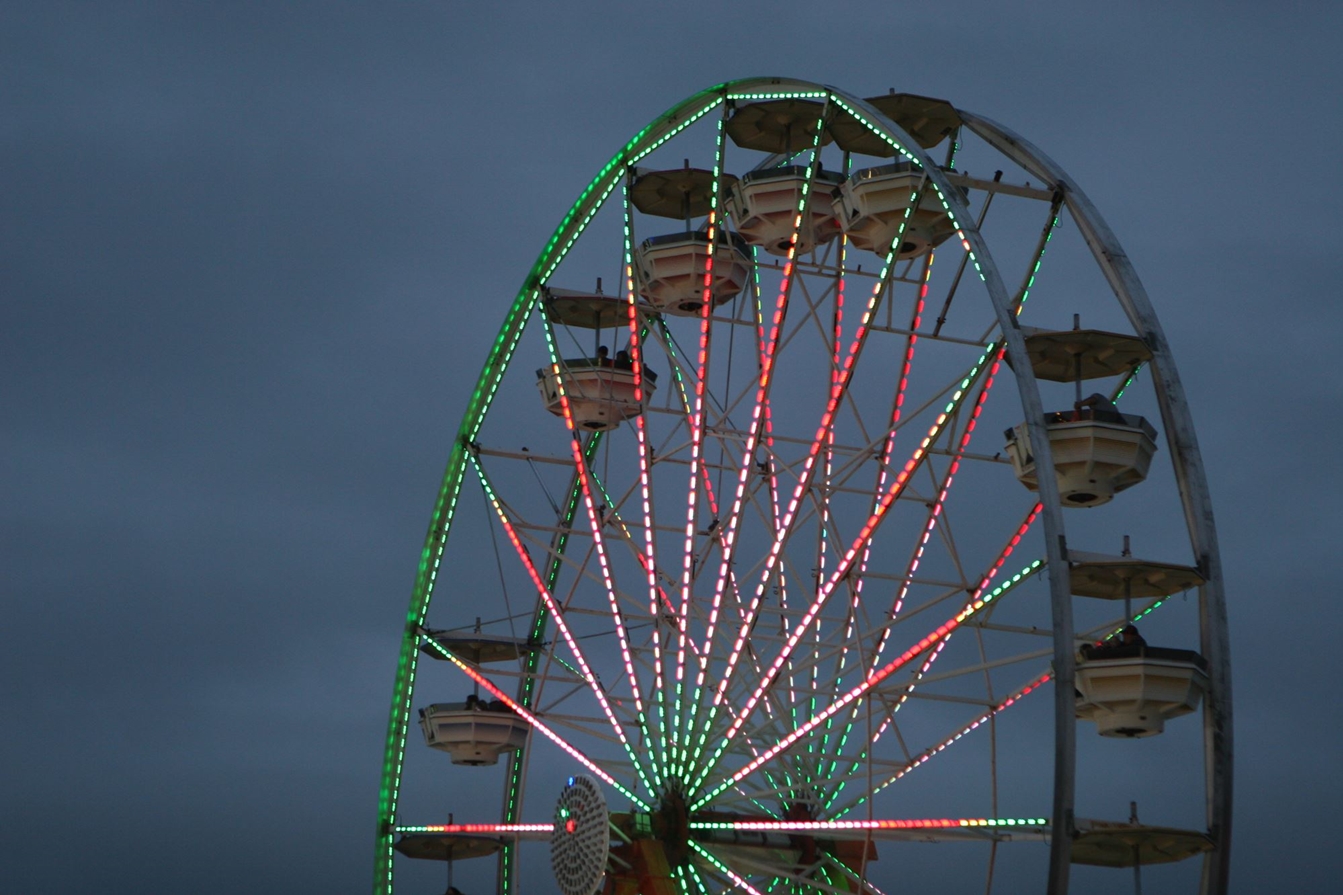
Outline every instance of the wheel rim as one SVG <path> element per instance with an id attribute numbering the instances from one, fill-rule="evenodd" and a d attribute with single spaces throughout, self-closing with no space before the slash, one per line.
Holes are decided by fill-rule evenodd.
<path id="1" fill-rule="evenodd" d="M 962 464 L 994 467 L 970 442 L 1005 355 L 1015 361 L 1016 385 L 1042 468 L 1052 467 L 1040 397 L 1016 322 L 1059 212 L 1055 196 L 1020 291 L 1009 293 L 963 198 L 923 150 L 876 110 L 842 92 L 799 82 L 744 81 L 720 86 L 691 98 L 641 132 L 593 180 L 550 240 L 505 319 L 459 432 L 421 562 L 400 661 L 384 765 L 376 890 L 391 891 L 393 841 L 414 684 L 429 604 L 464 483 L 479 479 L 513 573 L 535 588 L 526 639 L 550 643 L 522 658 L 514 690 L 475 670 L 534 723 L 533 743 L 506 761 L 503 824 L 520 824 L 529 804 L 549 805 L 552 792 L 525 799 L 528 759 L 544 727 L 639 814 L 665 825 L 672 803 L 689 812 L 671 874 L 656 884 L 691 891 L 876 888 L 865 855 L 873 838 L 986 839 L 1049 839 L 1050 830 L 1072 830 L 1073 635 L 1059 496 L 1052 476 L 1040 476 L 1039 504 L 1008 475 L 997 488 L 1017 509 L 994 509 L 997 538 L 953 532 L 950 517 Z M 734 151 L 719 123 L 730 105 L 776 96 L 814 100 L 826 115 L 844 114 L 864 122 L 925 172 L 918 196 L 935 195 L 957 228 L 956 249 L 980 280 L 977 313 L 985 338 L 929 340 L 925 317 L 932 266 L 928 256 L 860 276 L 843 238 L 778 271 L 753 252 L 750 285 L 727 307 L 704 301 L 695 316 L 658 318 L 640 300 L 636 214 L 623 203 L 622 295 L 630 309 L 626 332 L 636 372 L 657 365 L 665 373 L 662 399 L 612 433 L 586 434 L 567 395 L 558 421 L 510 397 L 510 415 L 549 429 L 545 444 L 566 446 L 523 458 L 480 436 L 532 317 L 549 367 L 558 376 L 566 358 L 565 331 L 533 313 L 543 285 L 570 285 L 551 280 L 608 199 L 618 205 L 633 166 L 684 130 L 712 129 L 714 170 Z M 970 812 L 914 816 L 876 809 L 896 783 L 1050 680 L 1047 667 L 1004 689 L 985 667 L 985 709 L 907 743 L 894 718 L 949 665 L 963 678 L 976 663 L 946 648 L 1035 576 L 1048 580 L 1042 628 L 1054 636 L 1045 649 L 992 651 L 983 640 L 1013 632 L 973 630 L 984 666 L 1027 655 L 1055 669 L 1051 802 L 1003 817 Z M 540 461 L 574 476 L 571 485 L 540 490 L 562 495 L 547 527 L 512 489 Z M 1067 888 L 1068 850 L 1055 835 L 1048 871 L 1051 891 Z M 500 862 L 500 889 L 517 891 L 516 845 L 507 843 Z M 858 374 L 881 370 L 898 385 L 882 393 Z M 1021 538 L 1035 538 L 1031 559 L 1013 564 Z M 741 352 L 725 362 L 721 343 L 735 334 Z M 781 629 L 772 639 L 757 632 L 768 615 Z M 775 844 L 766 848 L 722 840 L 752 836 Z M 904 503 L 929 505 L 896 525 Z M 768 853 L 807 858 L 810 872 Z M 715 206 L 708 239 L 726 222 Z M 881 611 L 895 615 L 893 624 L 870 621 Z M 874 336 L 886 361 L 871 361 Z"/>

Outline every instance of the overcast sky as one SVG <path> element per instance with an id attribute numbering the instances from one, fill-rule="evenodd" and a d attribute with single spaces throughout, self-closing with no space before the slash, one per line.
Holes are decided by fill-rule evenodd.
<path id="1" fill-rule="evenodd" d="M 831 83 L 863 96 L 895 89 L 945 98 L 1020 130 L 1071 171 L 1118 233 L 1153 299 L 1183 373 L 1209 474 L 1228 584 L 1237 718 L 1237 797 L 1233 892 L 1334 891 L 1343 868 L 1329 825 L 1343 796 L 1338 702 L 1342 386 L 1337 375 L 1343 143 L 1338 48 L 1343 8 L 1334 3 L 967 3 L 696 4 L 45 3 L 0 4 L 0 468 L 3 588 L 0 889 L 15 893 L 367 891 L 383 733 L 404 613 L 426 524 L 453 433 L 505 307 L 563 211 L 612 152 L 655 115 L 698 89 L 729 78 L 773 73 Z"/>

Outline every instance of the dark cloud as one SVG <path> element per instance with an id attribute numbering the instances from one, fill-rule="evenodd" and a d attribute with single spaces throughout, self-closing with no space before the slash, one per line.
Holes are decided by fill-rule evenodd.
<path id="1" fill-rule="evenodd" d="M 889 87 L 950 98 L 1028 134 L 1085 185 L 1134 259 L 1163 318 L 1193 404 L 1217 509 L 1230 593 L 1238 720 L 1238 818 L 1233 890 L 1324 889 L 1343 872 L 1324 821 L 1343 792 L 1331 768 L 1343 727 L 1334 708 L 1339 470 L 1332 460 L 1343 404 L 1337 376 L 1339 203 L 1337 11 L 1320 5 L 1273 11 L 1236 5 L 980 4 L 909 12 L 903 4 L 786 4 L 751 9 L 615 4 L 400 5 L 318 4 L 7 4 L 0 13 L 0 279 L 6 306 L 0 340 L 4 599 L 4 889 L 18 893 L 166 891 L 363 891 L 368 883 L 383 727 L 404 610 L 439 475 L 473 379 L 513 292 L 568 202 L 631 132 L 687 94 L 728 77 L 778 73 L 875 93 Z"/>

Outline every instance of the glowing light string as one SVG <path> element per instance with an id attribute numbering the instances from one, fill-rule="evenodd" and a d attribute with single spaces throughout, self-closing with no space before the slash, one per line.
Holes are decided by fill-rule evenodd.
<path id="1" fill-rule="evenodd" d="M 593 497 L 589 471 L 579 430 L 573 416 L 573 409 L 567 393 L 563 366 L 555 342 L 553 328 L 549 320 L 545 320 L 543 328 L 564 421 L 571 434 L 570 444 L 574 466 L 591 531 L 618 645 L 632 694 L 637 722 L 645 742 L 652 742 L 623 616 L 603 534 L 604 520 L 598 515 Z M 635 763 L 635 769 L 650 794 L 657 793 L 657 788 L 635 756 L 636 752 L 624 733 L 623 725 L 616 725 L 617 735 Z M 650 769 L 655 778 L 658 774 L 656 760 L 650 760 Z M 579 654 L 578 658 L 586 673 L 584 658 Z M 547 590 L 537 576 L 536 580 Z"/>
<path id="2" fill-rule="evenodd" d="M 557 602 L 537 570 L 528 553 L 477 458 L 473 454 L 471 459 L 491 504 L 516 552 L 561 635 L 578 665 L 580 674 L 593 694 L 641 779 L 653 791 L 647 780 L 641 757 L 628 741 L 622 725 L 612 709 L 600 683 L 590 667 Z"/>
<path id="3" fill-rule="evenodd" d="M 692 811 L 702 808 L 730 786 L 740 781 L 805 736 L 830 717 L 854 701 L 861 698 L 887 678 L 945 638 L 963 623 L 1039 568 L 1043 562 L 1037 559 L 1034 563 L 991 592 L 981 596 L 879 670 L 867 676 L 863 682 L 838 699 L 758 757 L 744 765 L 716 787 L 695 801 L 691 806 Z"/>
<path id="4" fill-rule="evenodd" d="M 775 354 L 792 290 L 797 251 L 803 221 L 809 210 L 812 180 L 819 160 L 818 150 L 828 112 L 828 105 L 822 107 L 811 149 L 812 158 L 807 167 L 793 220 L 792 233 L 780 282 L 768 339 L 764 341 L 754 406 L 732 504 L 721 540 L 719 573 L 715 584 L 704 641 L 706 652 L 712 652 L 712 642 L 733 560 L 747 483 L 754 466 L 754 458 L 763 421 L 762 412 L 769 395 Z M 715 693 L 703 726 L 699 728 L 700 740 L 695 743 L 691 763 L 698 759 L 722 697 L 722 686 Z M 745 634 L 741 633 L 730 655 L 723 677 L 724 682 L 732 676 Z M 692 703 L 696 708 L 695 715 L 700 715 L 704 677 L 702 673 L 698 678 Z M 753 616 L 763 596 L 762 590 L 756 594 L 747 615 Z M 750 624 L 743 622 L 742 632 L 749 631 Z M 759 268 L 757 262 L 752 265 L 753 272 Z M 693 736 L 694 730 L 687 730 Z"/>
<path id="5" fill-rule="evenodd" d="M 707 468 L 703 468 L 701 477 L 712 516 L 718 518 L 718 505 L 715 495 L 711 477 Z M 700 650 L 692 640 L 689 645 L 700 660 L 699 665 L 700 670 L 697 676 L 697 686 L 702 687 L 710 656 L 707 650 Z M 689 416 L 690 401 L 680 376 L 675 375 L 681 405 Z M 675 345 L 668 331 L 662 326 L 665 348 L 674 359 L 677 353 Z M 682 768 L 689 768 L 688 745 L 682 741 L 679 756 Z M 737 588 L 735 572 L 729 571 L 728 584 L 734 596 L 740 601 L 740 594 Z M 776 718 L 773 707 L 767 702 L 764 707 L 771 720 Z M 715 533 L 721 546 L 722 526 L 715 528 Z M 752 744 L 750 748 L 753 754 L 759 754 Z M 670 602 L 664 594 L 664 602 L 670 607 Z M 755 669 L 758 674 L 760 670 L 757 664 Z M 788 775 L 786 768 L 783 774 Z"/>
<path id="6" fill-rule="evenodd" d="M 840 817 L 856 809 L 911 771 L 922 765 L 970 732 L 984 725 L 989 719 L 1017 703 L 1028 694 L 1035 691 L 1054 678 L 1052 672 L 1045 672 L 1010 694 L 987 711 L 978 716 L 945 739 L 923 751 L 912 759 L 900 770 L 894 773 L 852 804 L 837 812 L 835 816 Z M 1130 622 L 1137 622 L 1166 602 L 1166 598 L 1160 598 L 1133 616 Z M 1122 632 L 1123 625 L 1114 629 L 1105 639 L 1116 637 Z"/>
<path id="7" fill-rule="evenodd" d="M 473 823 L 469 824 L 441 824 L 397 826 L 395 832 L 404 834 L 425 833 L 466 834 L 551 834 L 555 828 L 553 824 Z"/>
<path id="8" fill-rule="evenodd" d="M 996 707 L 953 735 L 952 737 L 924 753 L 912 764 L 881 785 L 873 794 L 903 776 L 909 770 L 925 762 L 935 754 L 941 751 L 965 733 L 975 728 L 999 711 L 1013 704 L 1022 696 L 1036 689 L 1043 683 L 1052 679 L 1052 674 L 1045 674 L 1010 697 Z M 1037 503 L 1032 509 L 1014 537 L 1009 543 L 1008 549 L 999 559 L 993 571 L 1000 568 L 1008 553 L 1019 543 L 1021 538 L 1042 509 L 1042 505 Z M 940 653 L 944 642 L 929 657 L 915 677 L 915 682 L 924 675 Z M 888 716 L 873 736 L 869 747 L 878 740 L 891 722 L 892 718 Z M 1165 602 L 1163 598 L 1142 611 L 1131 620 L 1135 622 L 1143 617 Z M 842 778 L 837 787 L 832 791 L 826 803 L 829 808 L 845 785 Z M 914 688 L 914 684 L 910 684 L 892 713 L 902 705 Z M 1107 638 L 1116 636 L 1122 631 L 1122 627 L 1111 632 Z M 1043 238 L 1039 252 L 1043 253 L 1043 247 L 1048 240 Z M 859 765 L 856 761 L 850 769 L 850 774 Z M 1057 223 L 1056 217 L 1051 224 L 1051 228 L 1047 228 L 1046 233 Z M 1024 302 L 1027 293 L 1023 288 L 1022 301 Z M 1027 287 L 1033 280 L 1033 273 L 1027 282 Z M 1034 269 L 1038 270 L 1038 258 Z M 883 638 L 887 635 L 888 631 L 883 631 Z M 858 761 L 867 755 L 865 751 Z M 1136 375 L 1136 368 L 1130 376 Z M 863 798 L 856 804 L 862 804 Z"/>
<path id="9" fill-rule="evenodd" d="M 661 726 L 665 730 L 666 705 L 663 678 L 661 611 L 659 604 L 660 589 L 657 578 L 656 536 L 655 532 L 650 467 L 650 454 L 645 413 L 641 412 L 635 419 L 641 500 L 644 528 L 643 566 L 648 590 L 648 612 L 654 623 L 651 637 L 654 669 L 654 697 Z M 624 283 L 631 362 L 634 375 L 635 398 L 641 408 L 645 407 L 643 341 L 637 305 L 637 292 L 634 278 L 633 255 L 633 217 L 628 195 L 628 182 L 623 197 L 624 244 L 623 249 Z M 663 778 L 671 765 L 665 736 L 648 742 L 649 754 L 660 753 Z"/>
<path id="10" fill-rule="evenodd" d="M 833 854 L 829 852 L 824 852 L 827 859 L 833 867 L 838 869 L 853 882 L 857 883 L 860 888 L 875 895 L 887 895 L 882 890 L 878 888 L 867 879 Z"/>
<path id="11" fill-rule="evenodd" d="M 695 545 L 700 499 L 700 483 L 705 417 L 705 396 L 708 380 L 714 304 L 713 277 L 720 224 L 718 207 L 726 133 L 726 103 L 723 116 L 718 118 L 709 212 L 706 223 L 706 247 L 701 296 L 699 340 L 694 389 L 694 404 L 689 421 L 690 439 L 690 456 L 684 555 L 682 566 L 680 614 L 681 622 L 675 676 L 675 700 L 673 713 L 672 746 L 674 755 L 681 733 L 686 655 L 686 643 L 689 638 L 689 612 L 695 575 Z M 671 773 L 679 775 L 685 771 L 676 763 Z M 691 722 L 686 719 L 687 729 Z"/>
<path id="12" fill-rule="evenodd" d="M 822 470 L 822 494 L 817 556 L 817 588 L 825 576 L 829 541 L 832 534 L 831 501 L 831 490 L 833 486 L 833 460 L 835 440 L 834 426 L 826 434 Z M 848 239 L 847 233 L 841 233 L 837 241 L 834 309 L 832 316 L 831 341 L 831 389 L 837 385 L 840 374 L 845 279 Z M 819 617 L 815 626 L 808 713 L 814 715 L 819 682 L 822 636 L 821 623 Z M 835 689 L 843 686 L 841 673 L 855 617 L 856 604 L 852 604 L 848 614 L 843 648 L 836 662 Z M 809 743 L 809 750 L 824 752 L 828 746 L 831 724 L 829 720 L 820 743 Z M 846 152 L 846 177 L 848 156 Z"/>
<path id="13" fill-rule="evenodd" d="M 553 588 L 558 579 L 580 497 L 580 487 L 575 474 L 571 479 L 567 501 L 560 522 L 560 529 L 553 537 L 550 547 L 550 557 L 545 580 L 548 588 Z M 502 822 L 512 823 L 517 821 L 521 806 L 519 796 L 522 785 L 523 772 L 529 746 L 525 746 L 509 755 Z M 541 650 L 528 651 L 522 679 L 518 687 L 518 700 L 524 707 L 531 708 L 535 690 L 537 668 L 541 660 Z M 501 872 L 506 891 L 510 891 L 516 868 L 513 842 L 505 842 L 500 854 Z M 548 612 L 544 603 L 538 602 L 534 613 L 529 642 L 541 642 L 548 623 Z M 587 442 L 586 457 L 590 460 L 602 442 L 603 433 L 598 432 Z"/>
<path id="14" fill-rule="evenodd" d="M 803 833 L 815 832 L 902 830 L 962 829 L 1013 827 L 1046 827 L 1050 824 L 1046 818 L 935 818 L 925 819 L 823 820 L 806 821 L 778 820 L 689 821 L 690 830 L 706 830 Z"/>
<path id="15" fill-rule="evenodd" d="M 715 856 L 694 840 L 690 839 L 688 843 L 693 850 L 732 882 L 736 886 L 748 895 L 764 895 L 754 887 L 743 877 L 736 873 Z"/>
<path id="16" fill-rule="evenodd" d="M 933 531 L 950 487 L 952 478 L 966 450 L 978 416 L 991 388 L 1005 349 L 1005 343 L 999 341 L 994 366 L 977 400 L 975 410 L 964 433 L 946 477 L 939 489 L 939 495 L 929 513 L 925 526 L 891 610 L 891 618 L 898 616 L 912 579 Z M 892 428 L 879 470 L 879 493 L 888 468 L 890 448 L 893 444 L 907 380 L 923 302 L 927 295 L 929 269 L 926 265 L 919 301 L 907 344 L 907 351 L 892 417 Z M 1035 248 L 1031 266 L 1013 302 L 1014 312 L 1020 316 L 1034 283 L 1053 232 L 1057 225 L 1059 202 L 1057 198 L 1051 207 L 1049 219 Z M 879 661 L 889 634 L 889 627 L 881 632 L 872 665 Z M 845 775 L 841 775 L 837 786 L 832 792 L 827 803 L 833 802 L 845 785 Z M 865 551 L 856 588 L 862 588 L 867 555 Z M 919 678 L 942 651 L 941 645 L 926 661 Z M 845 742 L 857 715 L 856 708 L 847 725 L 841 743 Z M 888 716 L 873 738 L 877 740 L 889 725 L 892 719 Z M 928 263 L 933 261 L 930 253 Z"/>
<path id="17" fill-rule="evenodd" d="M 462 660 L 431 638 L 427 638 L 423 643 L 454 664 L 495 698 L 503 702 L 512 711 L 582 764 L 599 778 L 610 785 L 636 805 L 647 811 L 652 809 L 649 805 L 620 783 L 588 756 L 556 733 L 547 725 L 468 663 Z"/>
<path id="18" fill-rule="evenodd" d="M 935 255 L 930 250 L 924 261 L 920 285 L 912 313 L 896 391 L 892 404 L 887 433 L 879 459 L 875 495 L 884 493 L 890 470 L 890 466 L 898 433 L 921 320 L 926 301 Z M 872 545 L 870 540 L 863 548 L 857 567 L 856 579 L 851 586 L 852 593 L 850 613 L 851 619 L 855 617 L 861 602 Z M 837 752 L 842 751 L 857 717 L 856 706 L 841 732 Z M 833 761 L 820 776 L 824 778 L 832 774 L 837 762 Z M 852 635 L 851 630 L 846 636 L 846 642 Z M 874 507 L 880 499 L 874 497 Z M 837 680 L 843 679 L 837 673 Z"/>
<path id="19" fill-rule="evenodd" d="M 913 204 L 907 207 L 866 307 L 851 342 L 841 371 L 831 386 L 825 409 L 787 508 L 778 524 L 748 612 L 749 623 L 744 621 L 728 659 L 728 668 L 710 700 L 708 728 L 723 702 L 736 667 L 736 657 L 745 643 L 784 547 L 788 542 L 800 503 L 810 487 L 818 457 L 834 422 L 835 415 L 852 378 L 855 365 L 868 337 L 870 322 L 880 302 L 894 265 L 894 260 Z M 725 736 L 724 747 L 731 740 L 775 677 L 787 662 L 800 639 L 817 617 L 834 586 L 827 585 L 813 602 L 753 693 Z M 751 469 L 753 449 L 744 459 L 739 478 L 739 493 L 743 491 L 745 478 Z M 792 252 L 783 271 L 786 278 L 791 274 Z M 853 558 L 846 556 L 842 563 L 845 573 Z M 767 369 L 761 368 L 761 380 L 767 380 Z M 757 394 L 756 411 L 759 415 L 760 400 Z M 771 343 L 777 338 L 776 329 L 771 334 Z M 910 200 L 917 200 L 917 192 Z"/>
<path id="20" fill-rule="evenodd" d="M 827 807 L 832 804 L 844 787 L 846 778 L 857 770 L 881 738 L 893 723 L 895 715 L 910 697 L 918 684 L 941 654 L 950 636 L 942 640 L 926 658 L 875 731 L 871 735 L 863 751 L 842 776 L 825 801 Z M 979 583 L 967 602 L 967 606 L 972 605 L 989 586 L 1008 559 L 1019 545 L 1041 512 L 1042 504 L 1037 503 L 1028 512 L 1025 518 L 1001 550 L 993 563 L 981 578 Z M 883 629 L 881 647 L 885 646 L 890 630 L 889 626 Z M 871 665 L 875 667 L 880 655 L 879 651 Z"/>
<path id="21" fill-rule="evenodd" d="M 848 573 L 862 549 L 869 541 L 887 512 L 906 487 L 912 475 L 925 460 L 932 445 L 941 434 L 953 414 L 986 367 L 990 354 L 982 355 L 954 392 L 951 398 L 915 451 L 898 474 L 860 530 L 854 542 L 846 552 L 823 588 L 795 628 L 768 672 L 737 714 L 711 760 L 704 765 L 695 787 L 701 784 L 752 712 L 761 697 L 771 684 L 773 676 L 824 605 L 827 599 Z"/>

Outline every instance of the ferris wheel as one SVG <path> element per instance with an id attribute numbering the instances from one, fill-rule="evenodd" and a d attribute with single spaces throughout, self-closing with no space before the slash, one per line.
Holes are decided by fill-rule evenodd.
<path id="1" fill-rule="evenodd" d="M 1082 873 L 1091 891 L 1121 890 L 1174 866 L 1162 889 L 1225 893 L 1231 822 L 1231 708 L 1223 587 L 1210 503 L 1190 416 L 1168 344 L 1126 254 L 1077 184 L 1022 136 L 945 101 L 894 92 L 866 99 L 806 81 L 760 77 L 719 84 L 680 103 L 633 136 L 581 191 L 508 305 L 451 450 L 418 570 L 400 654 L 382 773 L 374 891 L 426 891 L 418 868 L 445 861 L 469 895 L 540 888 L 576 895 L 943 891 L 1063 891 Z M 1083 814 L 1096 762 L 1122 762 L 1156 742 L 1171 744 L 1187 805 Z M 1152 806 L 1137 778 L 1126 798 Z"/>

